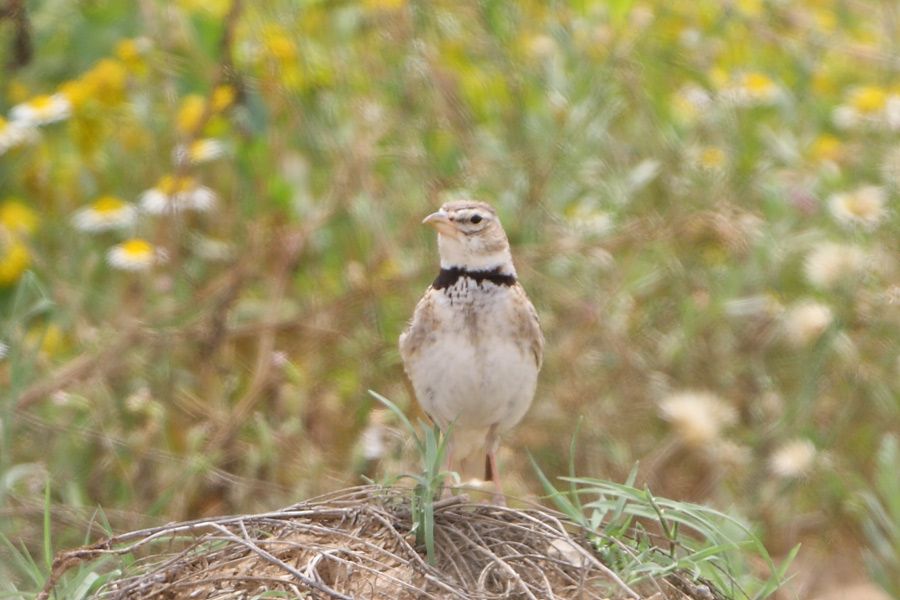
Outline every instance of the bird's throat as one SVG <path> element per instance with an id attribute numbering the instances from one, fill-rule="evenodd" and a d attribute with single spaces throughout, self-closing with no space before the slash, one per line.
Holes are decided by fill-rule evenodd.
<path id="1" fill-rule="evenodd" d="M 432 284 L 433 289 L 439 290 L 453 286 L 460 278 L 468 278 L 474 280 L 478 285 L 487 280 L 499 286 L 512 286 L 516 283 L 516 279 L 515 275 L 501 272 L 501 266 L 488 270 L 468 270 L 464 268 L 456 267 L 442 268 Z"/>

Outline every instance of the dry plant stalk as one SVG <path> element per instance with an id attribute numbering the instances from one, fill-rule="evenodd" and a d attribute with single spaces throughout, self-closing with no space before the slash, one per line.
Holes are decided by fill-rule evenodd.
<path id="1" fill-rule="evenodd" d="M 122 534 L 93 545 L 60 554 L 55 561 L 52 575 L 40 598 L 48 598 L 68 569 L 109 555 L 140 557 L 124 576 L 105 585 L 95 597 L 112 599 L 193 598 L 217 599 L 245 597 L 277 591 L 300 597 L 347 599 L 496 598 L 640 598 L 667 599 L 714 598 L 705 586 L 701 595 L 691 595 L 691 582 L 674 575 L 632 589 L 596 557 L 584 533 L 561 515 L 542 508 L 526 510 L 470 503 L 466 496 L 453 496 L 435 503 L 436 565 L 425 562 L 424 550 L 414 547 L 408 490 L 370 486 L 336 492 L 276 512 L 196 520 Z"/>

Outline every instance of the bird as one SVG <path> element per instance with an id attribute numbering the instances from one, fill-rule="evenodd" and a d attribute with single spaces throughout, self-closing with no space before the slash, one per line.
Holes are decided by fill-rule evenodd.
<path id="1" fill-rule="evenodd" d="M 492 481 L 495 489 L 494 502 L 503 503 L 503 495 L 496 458 L 501 436 L 521 421 L 532 404 L 542 363 L 544 339 L 536 310 L 519 281 L 512 259 L 509 242 L 496 211 L 487 203 L 470 200 L 458 200 L 445 203 L 421 222 L 436 229 L 440 264 L 439 273 L 416 305 L 412 318 L 398 340 L 403 366 L 421 408 L 444 433 L 450 432 L 447 457 L 448 468 L 467 478 L 483 464 L 485 481 Z"/>

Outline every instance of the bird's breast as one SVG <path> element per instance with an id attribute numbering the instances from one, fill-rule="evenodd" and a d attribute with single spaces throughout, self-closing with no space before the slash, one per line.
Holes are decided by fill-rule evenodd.
<path id="1" fill-rule="evenodd" d="M 501 431 L 511 427 L 522 418 L 531 402 L 537 378 L 537 368 L 525 341 L 519 339 L 521 328 L 515 323 L 520 316 L 515 305 L 516 299 L 510 287 L 486 282 L 477 283 L 468 279 L 461 279 L 453 285 L 440 291 L 433 305 L 434 333 L 423 346 L 413 364 L 408 365 L 412 381 L 424 409 L 444 426 L 454 421 L 460 427 L 488 427 L 499 423 Z"/>

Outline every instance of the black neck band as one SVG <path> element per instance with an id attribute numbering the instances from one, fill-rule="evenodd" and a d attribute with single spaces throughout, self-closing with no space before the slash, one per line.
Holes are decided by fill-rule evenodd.
<path id="1" fill-rule="evenodd" d="M 471 271 L 457 267 L 453 267 L 449 269 L 442 268 L 439 274 L 432 284 L 433 289 L 438 290 L 453 286 L 461 277 L 472 279 L 479 284 L 486 280 L 491 282 L 499 286 L 513 286 L 516 282 L 516 277 L 513 275 L 502 273 L 500 266 L 490 270 Z"/>

